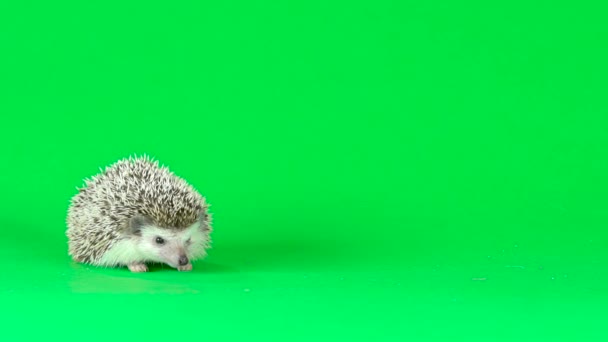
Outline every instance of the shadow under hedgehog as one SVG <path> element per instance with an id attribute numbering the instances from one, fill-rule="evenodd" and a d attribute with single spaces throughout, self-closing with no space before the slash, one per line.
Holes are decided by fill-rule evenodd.
<path id="1" fill-rule="evenodd" d="M 132 272 L 144 272 L 148 270 L 146 263 L 164 263 L 181 271 L 191 271 L 192 261 L 206 256 L 206 250 L 210 247 L 211 218 L 205 198 L 183 179 L 175 175 L 166 167 L 146 156 L 125 158 L 109 166 L 99 174 L 85 181 L 85 186 L 72 198 L 67 217 L 69 254 L 75 261 L 87 264 L 109 267 L 127 266 Z"/>

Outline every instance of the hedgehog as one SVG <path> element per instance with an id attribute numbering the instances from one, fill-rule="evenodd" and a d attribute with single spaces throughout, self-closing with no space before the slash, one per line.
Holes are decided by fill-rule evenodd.
<path id="1" fill-rule="evenodd" d="M 144 155 L 140 157 L 134 156 L 123 159 L 103 169 L 95 176 L 84 180 L 85 185 L 78 189 L 78 193 L 71 199 L 67 217 L 68 253 L 74 261 L 95 266 L 112 267 L 126 267 L 132 272 L 147 272 L 149 263 L 159 263 L 166 264 L 180 271 L 192 271 L 192 261 L 205 257 L 210 244 L 211 218 L 206 200 L 196 189 L 156 160 Z"/>

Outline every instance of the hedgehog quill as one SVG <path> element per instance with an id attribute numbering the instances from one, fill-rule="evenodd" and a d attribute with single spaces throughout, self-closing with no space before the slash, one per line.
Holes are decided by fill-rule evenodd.
<path id="1" fill-rule="evenodd" d="M 105 267 L 126 267 L 133 272 L 147 272 L 149 263 L 164 263 L 180 271 L 192 271 L 192 261 L 205 257 L 210 244 L 211 218 L 205 198 L 193 187 L 157 161 L 146 156 L 125 158 L 109 166 L 99 174 L 89 179 L 85 179 L 85 184 L 72 199 L 68 211 L 67 221 L 68 253 L 76 262 Z"/>

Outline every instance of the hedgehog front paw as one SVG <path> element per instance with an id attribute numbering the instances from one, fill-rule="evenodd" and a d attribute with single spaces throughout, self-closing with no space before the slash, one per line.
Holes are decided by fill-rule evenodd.
<path id="1" fill-rule="evenodd" d="M 132 263 L 128 265 L 128 269 L 132 272 L 136 273 L 147 272 L 148 270 L 147 265 L 146 267 L 145 263 Z"/>
<path id="2" fill-rule="evenodd" d="M 177 267 L 178 271 L 191 271 L 192 269 L 193 268 L 191 263 L 189 263 L 183 266 L 179 266 Z"/>

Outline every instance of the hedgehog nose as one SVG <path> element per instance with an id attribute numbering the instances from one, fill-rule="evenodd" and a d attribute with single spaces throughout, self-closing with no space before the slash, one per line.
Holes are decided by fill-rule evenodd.
<path id="1" fill-rule="evenodd" d="M 185 256 L 180 256 L 179 260 L 178 261 L 180 266 L 182 266 L 187 265 L 189 261 L 187 257 L 184 255 Z"/>

